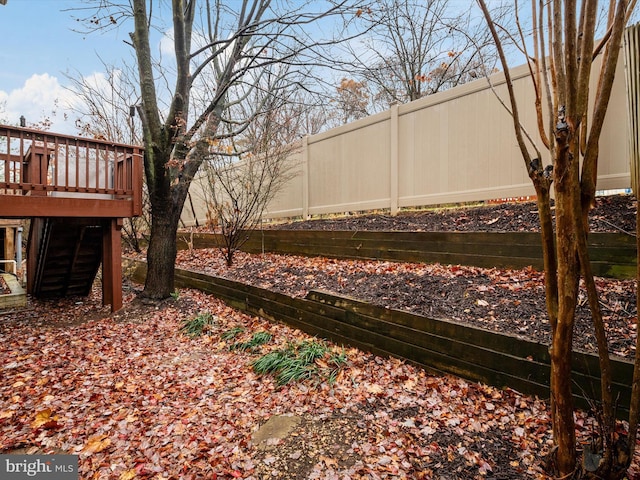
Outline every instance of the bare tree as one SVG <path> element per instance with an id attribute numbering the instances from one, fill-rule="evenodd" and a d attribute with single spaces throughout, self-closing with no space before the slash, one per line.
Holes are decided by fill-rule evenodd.
<path id="1" fill-rule="evenodd" d="M 70 83 L 69 87 L 77 101 L 68 109 L 76 115 L 75 123 L 79 135 L 128 144 L 142 144 L 141 131 L 135 117 L 136 113 L 136 105 L 139 101 L 135 72 L 131 68 L 108 65 L 103 62 L 104 72 L 87 77 L 80 75 L 66 75 Z M 148 244 L 151 221 L 148 195 L 145 187 L 143 194 L 143 213 L 140 217 L 126 218 L 123 223 L 122 231 L 124 244 L 136 252 L 141 252 L 143 248 L 142 240 Z"/>
<path id="2" fill-rule="evenodd" d="M 76 116 L 75 123 L 79 135 L 131 144 L 138 144 L 142 142 L 140 128 L 136 128 L 135 117 L 135 107 L 139 100 L 135 71 L 130 68 L 113 66 L 103 62 L 104 73 L 94 74 L 88 77 L 80 75 L 65 75 L 71 84 L 66 88 L 73 92 L 77 101 L 68 107 Z"/>
<path id="3" fill-rule="evenodd" d="M 443 0 L 376 0 L 367 8 L 361 10 L 359 19 L 369 30 L 357 43 L 350 43 L 349 55 L 352 59 L 352 75 L 368 85 L 373 107 L 384 109 L 395 103 L 406 103 L 466 82 L 483 75 L 485 68 L 491 69 L 495 58 L 488 54 L 482 59 L 477 53 L 492 39 L 485 24 L 472 16 L 471 11 L 460 8 L 460 3 Z"/>
<path id="4" fill-rule="evenodd" d="M 228 266 L 232 265 L 235 252 L 248 240 L 248 232 L 257 226 L 267 205 L 291 177 L 294 166 L 293 153 L 299 146 L 300 119 L 297 108 L 290 102 L 288 89 L 280 90 L 277 84 L 282 81 L 283 75 L 274 75 L 276 85 L 268 82 L 249 96 L 242 95 L 237 103 L 230 105 L 228 116 L 246 117 L 250 112 L 250 106 L 259 103 L 263 105 L 262 111 L 242 133 L 219 140 L 211 156 L 206 159 L 203 165 L 206 176 L 205 189 L 208 223 L 220 233 L 219 246 Z"/>
<path id="5" fill-rule="evenodd" d="M 316 53 L 323 45 L 312 25 L 349 10 L 348 0 L 332 1 L 241 0 L 229 3 L 215 0 L 173 0 L 169 2 L 142 0 L 121 1 L 111 0 L 93 0 L 95 13 L 87 18 L 89 26 L 95 28 L 113 28 L 133 18 L 134 31 L 130 34 L 138 69 L 138 85 L 141 102 L 137 105 L 145 150 L 145 172 L 150 201 L 152 219 L 150 240 L 147 253 L 148 269 L 143 296 L 155 299 L 167 298 L 173 291 L 176 252 L 176 232 L 190 183 L 204 162 L 216 154 L 215 147 L 242 133 L 262 114 L 264 104 L 257 104 L 243 117 L 235 116 L 239 110 L 228 108 L 242 93 L 260 87 L 254 84 L 269 67 L 278 64 L 290 66 L 282 73 L 294 83 L 300 83 L 298 72 L 316 63 Z M 170 55 L 165 48 L 161 57 L 153 56 L 152 33 L 158 24 L 167 35 L 164 46 L 170 45 Z M 159 23 L 163 18 L 172 18 L 168 30 Z"/>
<path id="6" fill-rule="evenodd" d="M 607 18 L 602 40 L 596 41 L 599 2 L 566 0 L 532 2 L 532 22 L 533 52 L 528 52 L 521 24 L 519 30 L 523 37 L 521 44 L 529 60 L 530 71 L 536 94 L 535 101 L 539 131 L 544 147 L 549 150 L 550 165 L 545 166 L 540 151 L 522 125 L 506 58 L 498 32 L 499 28 L 491 17 L 484 0 L 478 0 L 492 32 L 505 72 L 515 133 L 525 165 L 536 191 L 541 226 L 545 272 L 546 303 L 552 332 L 551 349 L 551 409 L 555 449 L 552 464 L 561 478 L 622 478 L 629 466 L 635 445 L 639 397 L 636 387 L 631 403 L 630 431 L 627 438 L 617 431 L 611 387 L 611 371 L 608 345 L 596 287 L 587 249 L 588 214 L 595 201 L 599 139 L 608 105 L 624 29 L 636 0 L 610 0 L 606 8 Z M 599 436 L 583 449 L 582 468 L 578 467 L 572 394 L 571 370 L 573 327 L 578 298 L 580 278 L 584 281 L 596 336 L 601 370 L 600 429 Z M 550 196 L 553 184 L 555 195 L 555 232 L 552 223 Z M 590 92 L 591 75 L 598 75 L 596 91 Z M 545 118 L 543 104 L 551 114 Z M 594 62 L 599 57 L 601 62 L 599 69 Z"/>

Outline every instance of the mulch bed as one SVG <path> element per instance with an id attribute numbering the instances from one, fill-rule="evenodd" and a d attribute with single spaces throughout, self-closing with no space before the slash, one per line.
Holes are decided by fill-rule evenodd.
<path id="1" fill-rule="evenodd" d="M 251 284 L 294 296 L 304 296 L 310 290 L 324 290 L 350 296 L 379 306 L 404 310 L 429 317 L 461 321 L 483 328 L 522 336 L 535 341 L 549 344 L 550 328 L 547 318 L 544 291 L 544 274 L 531 269 L 512 270 L 451 266 L 301 257 L 270 254 L 252 255 L 239 252 L 234 265 L 228 269 L 215 249 L 179 251 L 178 263 L 181 267 Z M 271 226 L 280 229 L 340 230 L 479 231 L 537 231 L 537 212 L 534 202 L 523 202 L 469 208 L 407 213 L 391 216 L 382 214 L 311 220 Z M 635 351 L 636 281 L 599 278 L 600 300 L 613 354 L 629 357 Z M 628 194 L 599 198 L 590 218 L 592 231 L 607 232 L 635 232 L 636 200 Z M 585 291 L 581 291 L 575 326 L 575 348 L 595 353 L 596 345 Z"/>
<path id="2" fill-rule="evenodd" d="M 292 230 L 403 231 L 446 231 L 469 232 L 516 232 L 520 231 L 533 232 L 539 231 L 539 220 L 536 202 L 509 202 L 461 208 L 444 207 L 420 211 L 402 211 L 394 216 L 382 213 L 361 215 L 353 214 L 332 218 L 320 218 L 303 221 L 266 225 L 265 228 Z M 637 201 L 634 196 L 628 195 L 597 196 L 595 208 L 590 212 L 590 230 L 594 232 L 623 232 L 635 235 Z"/>

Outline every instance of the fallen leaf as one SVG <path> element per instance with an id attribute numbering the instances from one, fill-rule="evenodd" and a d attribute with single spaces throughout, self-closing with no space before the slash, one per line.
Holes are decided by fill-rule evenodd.
<path id="1" fill-rule="evenodd" d="M 325 463 L 327 467 L 338 467 L 338 465 L 337 461 L 328 457 L 321 455 L 320 454 L 319 459 L 320 461 Z"/>
<path id="2" fill-rule="evenodd" d="M 120 475 L 119 480 L 131 480 L 135 478 L 136 477 L 136 473 L 135 469 L 131 469 L 124 472 Z"/>
<path id="3" fill-rule="evenodd" d="M 377 384 L 367 385 L 367 391 L 372 394 L 377 395 L 383 392 L 382 386 L 381 388 L 380 385 Z"/>
<path id="4" fill-rule="evenodd" d="M 90 437 L 87 443 L 82 450 L 83 452 L 92 454 L 97 453 L 103 451 L 111 445 L 111 439 L 106 435 L 98 435 L 96 436 Z"/>
<path id="5" fill-rule="evenodd" d="M 35 419 L 31 422 L 31 426 L 34 430 L 42 427 L 47 428 L 55 428 L 58 426 L 57 421 L 57 417 L 52 417 L 52 410 L 48 408 L 46 409 L 36 412 Z"/>

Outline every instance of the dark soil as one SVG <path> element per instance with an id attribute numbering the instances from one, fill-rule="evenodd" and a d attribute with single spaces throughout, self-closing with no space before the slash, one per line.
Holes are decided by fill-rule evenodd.
<path id="1" fill-rule="evenodd" d="M 337 218 L 324 218 L 274 225 L 267 228 L 298 230 L 399 231 L 459 231 L 494 232 L 539 231 L 539 220 L 536 202 L 511 203 L 492 204 L 462 208 L 443 208 L 421 211 L 402 211 L 396 215 L 381 214 L 349 215 Z M 596 206 L 590 214 L 590 229 L 594 232 L 620 232 L 635 233 L 636 199 L 630 195 L 614 195 L 605 197 L 598 197 Z"/>

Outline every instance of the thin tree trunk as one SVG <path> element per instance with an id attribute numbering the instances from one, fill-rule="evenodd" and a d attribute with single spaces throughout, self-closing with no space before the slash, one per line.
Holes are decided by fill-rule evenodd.
<path id="1" fill-rule="evenodd" d="M 579 284 L 579 262 L 576 244 L 576 225 L 580 219 L 576 217 L 579 194 L 576 190 L 578 170 L 579 147 L 576 136 L 571 134 L 572 121 L 561 116 L 556 134 L 557 149 L 554 172 L 556 199 L 556 236 L 558 288 L 558 316 L 551 346 L 551 378 L 553 409 L 553 424 L 554 440 L 558 448 L 556 458 L 560 476 L 568 478 L 576 471 L 576 444 L 572 390 L 571 369 L 573 331 Z"/>
<path id="2" fill-rule="evenodd" d="M 541 236 L 545 277 L 545 293 L 547 312 L 552 331 L 556 328 L 558 309 L 558 287 L 557 264 L 553 225 L 551 212 L 550 189 L 551 182 L 542 183 L 533 181 L 536 191 L 538 212 L 541 229 Z"/>
<path id="3" fill-rule="evenodd" d="M 586 240 L 587 234 L 583 229 L 584 221 L 577 222 L 579 232 L 577 240 L 577 247 L 590 309 L 592 316 L 597 344 L 600 369 L 602 412 L 602 422 L 601 426 L 604 439 L 604 458 L 599 471 L 607 473 L 611 471 L 615 446 L 614 436 L 615 428 L 615 423 L 613 399 L 611 388 L 612 379 L 609 352 L 609 347 L 599 302 L 599 297 L 590 262 Z"/>
<path id="4" fill-rule="evenodd" d="M 574 317 L 577 293 L 577 282 L 578 264 L 573 243 L 565 224 L 569 218 L 561 218 L 565 215 L 557 211 L 562 209 L 556 200 L 556 219 L 558 227 L 558 252 L 559 299 L 557 324 L 551 347 L 551 376 L 553 411 L 553 429 L 555 442 L 558 447 L 557 454 L 557 460 L 560 476 L 571 475 L 575 469 L 576 459 L 576 445 L 574 419 L 574 408 L 571 385 L 571 357 Z"/>

